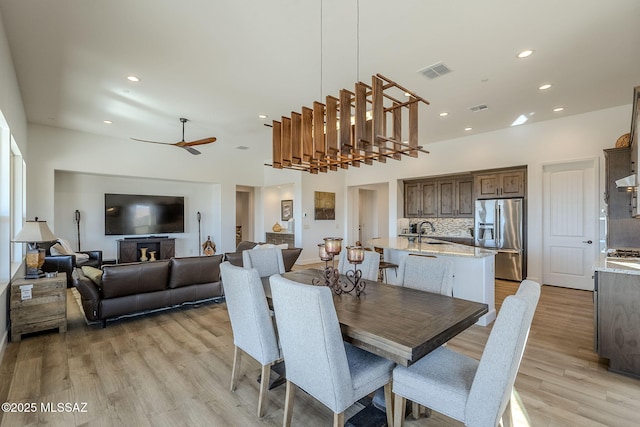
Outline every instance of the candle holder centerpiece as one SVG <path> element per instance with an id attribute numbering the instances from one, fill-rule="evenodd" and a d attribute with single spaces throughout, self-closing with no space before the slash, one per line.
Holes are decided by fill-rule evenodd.
<path id="1" fill-rule="evenodd" d="M 346 272 L 347 282 L 340 280 L 340 274 L 337 268 L 335 268 L 335 256 L 341 252 L 342 247 L 342 238 L 329 237 L 324 239 L 324 243 L 318 244 L 320 259 L 325 262 L 325 266 L 322 270 L 322 277 L 313 279 L 312 283 L 315 285 L 322 285 L 330 287 L 336 294 L 348 293 L 355 290 L 356 295 L 359 297 L 367 284 L 362 279 L 362 271 L 357 268 L 358 264 L 362 263 L 364 259 L 364 249 L 359 246 L 350 246 L 346 248 L 348 262 L 354 265 L 354 269 Z"/>
<path id="2" fill-rule="evenodd" d="M 362 278 L 362 271 L 358 267 L 364 260 L 365 250 L 360 246 L 351 246 L 346 248 L 347 250 L 347 260 L 354 266 L 353 270 L 349 270 L 345 273 L 348 283 L 340 282 L 340 291 L 334 290 L 337 294 L 344 292 L 350 292 L 355 290 L 356 296 L 360 296 L 361 292 L 366 288 L 366 282 Z"/>
<path id="3" fill-rule="evenodd" d="M 335 287 L 339 280 L 339 272 L 334 263 L 335 255 L 339 254 L 341 250 L 341 246 L 342 238 L 327 237 L 323 239 L 325 243 L 318 244 L 319 256 L 321 260 L 325 262 L 325 266 L 322 270 L 322 280 L 319 278 L 314 278 L 312 282 L 315 285 L 325 285 L 335 290 Z M 332 265 L 328 265 L 330 261 Z"/>

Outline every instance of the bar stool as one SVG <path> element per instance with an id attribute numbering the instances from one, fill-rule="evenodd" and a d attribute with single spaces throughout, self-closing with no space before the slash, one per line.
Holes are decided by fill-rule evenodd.
<path id="1" fill-rule="evenodd" d="M 386 270 L 392 268 L 393 268 L 395 273 L 397 277 L 397 271 L 398 265 L 394 263 L 384 261 L 384 249 L 379 247 L 374 247 L 374 250 L 380 254 L 379 275 L 379 280 L 384 283 L 388 283 L 387 278 Z"/>

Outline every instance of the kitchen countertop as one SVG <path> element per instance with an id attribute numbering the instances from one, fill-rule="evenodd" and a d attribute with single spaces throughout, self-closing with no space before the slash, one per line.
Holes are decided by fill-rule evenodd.
<path id="1" fill-rule="evenodd" d="M 488 249 L 464 245 L 426 237 L 423 236 L 422 243 L 414 242 L 409 242 L 406 237 L 384 238 L 371 239 L 368 243 L 371 245 L 383 248 L 432 255 L 439 255 L 480 258 L 496 255 L 496 251 Z"/>
<path id="2" fill-rule="evenodd" d="M 640 259 L 636 258 L 622 258 L 606 257 L 605 255 L 601 255 L 594 267 L 595 271 L 640 275 Z"/>

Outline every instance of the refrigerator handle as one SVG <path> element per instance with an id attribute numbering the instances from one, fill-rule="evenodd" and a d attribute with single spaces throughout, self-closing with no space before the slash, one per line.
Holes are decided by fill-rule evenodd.
<path id="1" fill-rule="evenodd" d="M 499 247 L 501 246 L 501 208 L 500 204 L 496 203 L 494 224 L 495 232 L 495 238 L 496 246 Z"/>

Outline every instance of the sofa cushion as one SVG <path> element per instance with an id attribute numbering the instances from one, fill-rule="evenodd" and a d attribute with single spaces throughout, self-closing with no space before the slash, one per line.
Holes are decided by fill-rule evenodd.
<path id="1" fill-rule="evenodd" d="M 174 258 L 171 259 L 171 271 L 168 288 L 176 288 L 189 285 L 207 283 L 211 283 L 220 281 L 220 271 L 219 267 L 224 255 L 220 254 L 221 255 L 192 257 Z"/>
<path id="2" fill-rule="evenodd" d="M 94 283 L 100 288 L 102 287 L 102 277 L 103 271 L 97 268 L 90 266 L 82 266 L 81 269 L 85 276 L 86 276 Z"/>
<path id="3" fill-rule="evenodd" d="M 129 295 L 163 290 L 167 288 L 169 273 L 170 260 L 160 260 L 162 261 L 132 263 L 128 264 L 108 265 L 103 266 L 102 285 L 102 289 L 104 298 L 111 298 Z"/>

